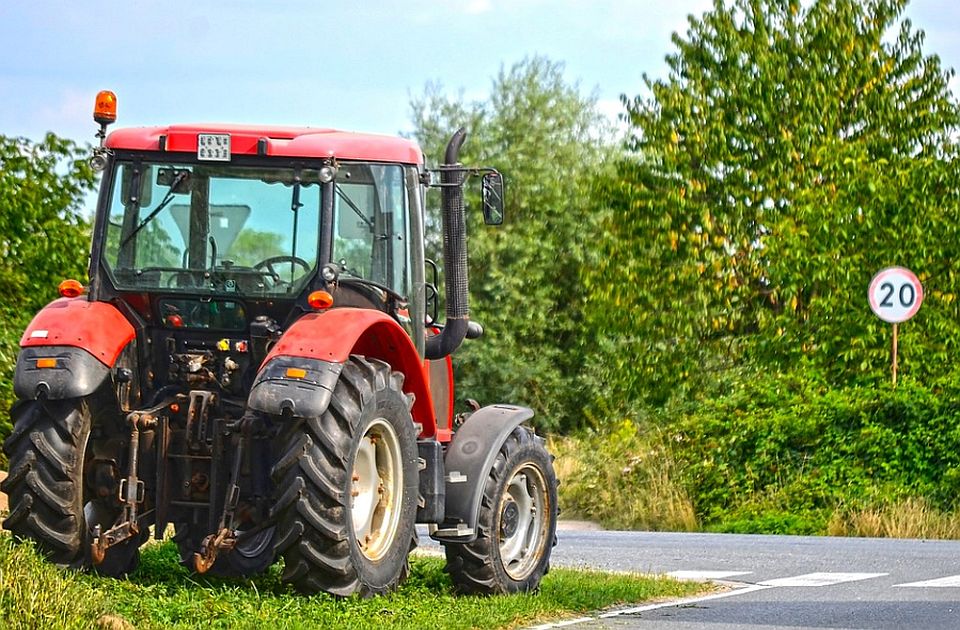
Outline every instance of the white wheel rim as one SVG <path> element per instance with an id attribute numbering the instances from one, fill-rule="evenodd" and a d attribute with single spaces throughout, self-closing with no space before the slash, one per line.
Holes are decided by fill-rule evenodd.
<path id="1" fill-rule="evenodd" d="M 402 457 L 399 440 L 393 427 L 383 418 L 377 418 L 368 427 L 359 443 L 352 472 L 351 511 L 354 534 L 359 549 L 368 559 L 376 561 L 383 557 L 390 548 L 395 537 L 400 515 L 403 491 Z"/>
<path id="2" fill-rule="evenodd" d="M 505 571 L 513 579 L 519 581 L 528 578 L 542 558 L 545 546 L 549 521 L 548 514 L 550 508 L 546 485 L 542 472 L 536 467 L 530 464 L 525 464 L 516 469 L 506 487 L 500 502 L 498 524 L 500 559 Z"/>

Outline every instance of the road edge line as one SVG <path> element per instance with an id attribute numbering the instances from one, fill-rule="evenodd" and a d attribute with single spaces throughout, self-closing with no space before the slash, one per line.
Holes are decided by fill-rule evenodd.
<path id="1" fill-rule="evenodd" d="M 720 599 L 752 592 L 769 589 L 775 587 L 757 584 L 753 584 L 748 586 L 737 588 L 727 591 L 700 596 L 694 596 L 677 600 L 669 601 L 612 611 L 598 615 L 598 619 L 609 618 L 627 614 L 633 614 L 663 608 L 688 605 L 711 600 Z"/>
<path id="2" fill-rule="evenodd" d="M 700 596 L 695 596 L 674 600 L 616 610 L 591 616 L 587 616 L 539 625 L 528 628 L 527 630 L 549 630 L 592 621 L 611 618 L 623 615 L 632 614 L 664 608 L 682 606 L 739 595 L 751 592 L 770 589 L 777 587 L 757 584 L 752 584 L 747 586 L 736 588 L 718 593 Z"/>

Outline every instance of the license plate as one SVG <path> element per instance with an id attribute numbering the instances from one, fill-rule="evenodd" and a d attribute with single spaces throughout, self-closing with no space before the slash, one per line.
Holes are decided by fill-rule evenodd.
<path id="1" fill-rule="evenodd" d="M 202 133 L 198 135 L 197 156 L 198 160 L 212 161 L 221 161 L 228 162 L 231 158 L 231 139 L 229 134 L 206 134 Z"/>

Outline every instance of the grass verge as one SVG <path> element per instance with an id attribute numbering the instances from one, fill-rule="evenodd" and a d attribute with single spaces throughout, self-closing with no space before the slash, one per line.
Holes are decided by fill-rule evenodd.
<path id="1" fill-rule="evenodd" d="M 177 563 L 176 548 L 171 542 L 143 547 L 141 566 L 128 582 L 58 570 L 40 557 L 30 544 L 16 543 L 8 536 L 0 536 L 0 626 L 7 628 L 130 628 L 127 622 L 137 628 L 425 628 L 448 629 L 520 627 L 628 603 L 690 595 L 711 589 L 709 585 L 658 578 L 561 569 L 551 570 L 537 594 L 490 597 L 457 597 L 439 558 L 414 557 L 410 577 L 397 592 L 383 598 L 339 600 L 322 594 L 310 597 L 295 594 L 280 583 L 278 567 L 253 580 L 222 580 L 192 575 Z"/>

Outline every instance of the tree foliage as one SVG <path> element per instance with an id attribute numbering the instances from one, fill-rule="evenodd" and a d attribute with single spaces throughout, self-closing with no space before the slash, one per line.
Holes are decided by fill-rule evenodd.
<path id="1" fill-rule="evenodd" d="M 35 143 L 27 139 L 0 136 L 0 252 L 0 313 L 5 325 L 0 341 L 0 380 L 0 404 L 5 410 L 12 402 L 12 374 L 21 333 L 35 312 L 57 297 L 57 285 L 65 278 L 86 279 L 89 245 L 89 224 L 82 211 L 83 197 L 93 189 L 95 177 L 86 160 L 87 152 L 68 140 L 49 134 L 41 141 Z M 9 429 L 4 419 L 0 424 L 0 432 L 6 433 Z"/>
<path id="2" fill-rule="evenodd" d="M 469 342 L 456 355 L 458 400 L 468 396 L 485 403 L 509 402 L 534 406 L 541 426 L 553 428 L 579 424 L 578 405 L 572 403 L 580 392 L 579 372 L 582 361 L 582 293 L 578 284 L 579 270 L 597 219 L 590 202 L 593 183 L 611 153 L 609 131 L 593 97 L 587 97 L 563 78 L 563 65 L 536 56 L 501 70 L 493 82 L 488 100 L 470 103 L 445 95 L 438 85 L 428 85 L 423 95 L 412 101 L 415 136 L 429 158 L 439 159 L 451 134 L 462 125 L 469 133 L 460 159 L 464 164 L 492 166 L 504 173 L 506 184 L 506 222 L 501 228 L 485 228 L 477 212 L 468 212 L 471 317 L 483 324 L 486 332 L 480 340 Z M 428 228 L 431 233 L 432 254 L 437 260 L 441 233 L 437 197 L 430 198 Z"/>
<path id="3" fill-rule="evenodd" d="M 89 248 L 89 224 L 82 212 L 83 197 L 93 189 L 95 177 L 86 160 L 87 152 L 68 140 L 48 134 L 41 142 L 32 142 L 24 138 L 11 138 L 0 135 L 0 220 L 0 304 L 5 316 L 26 313 L 30 315 L 56 296 L 56 285 L 65 277 L 85 278 Z"/>
<path id="4" fill-rule="evenodd" d="M 882 377 L 889 368 L 888 328 L 869 312 L 865 296 L 870 277 L 883 266 L 901 264 L 916 271 L 929 294 L 917 318 L 902 326 L 902 368 L 917 376 L 941 368 L 960 347 L 960 310 L 955 293 L 960 274 L 960 176 L 953 139 L 959 116 L 947 84 L 953 74 L 922 50 L 923 34 L 901 17 L 907 0 L 731 0 L 717 0 L 712 10 L 690 21 L 686 36 L 674 35 L 675 52 L 667 57 L 669 73 L 665 79 L 645 78 L 648 94 L 625 99 L 631 154 L 603 189 L 611 210 L 603 252 L 586 279 L 592 324 L 606 332 L 604 349 L 592 360 L 593 381 L 654 403 L 680 391 L 689 394 L 753 359 L 766 371 L 802 366 L 822 369 L 835 383 Z"/>

